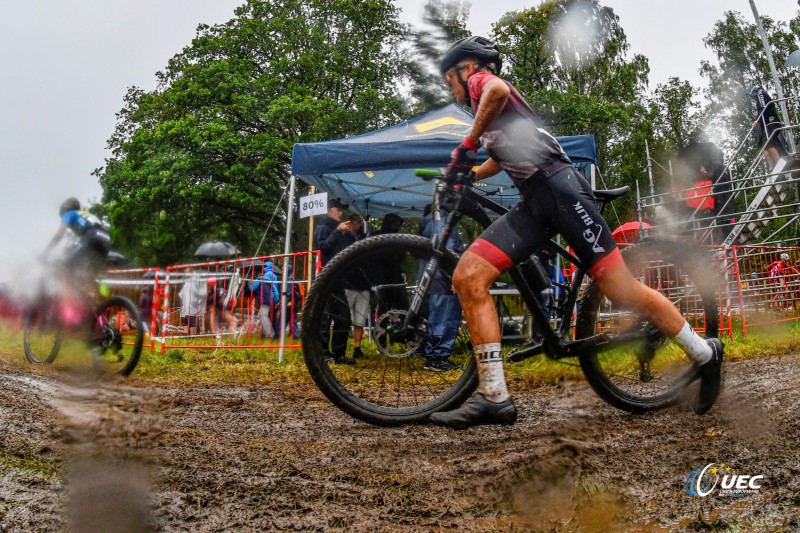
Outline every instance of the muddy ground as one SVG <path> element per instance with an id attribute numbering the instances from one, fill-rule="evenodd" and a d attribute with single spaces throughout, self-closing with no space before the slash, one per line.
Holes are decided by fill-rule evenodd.
<path id="1" fill-rule="evenodd" d="M 722 403 L 702 418 L 681 407 L 642 416 L 631 416 L 605 405 L 583 382 L 526 391 L 513 390 L 522 416 L 511 429 L 482 428 L 459 432 L 431 427 L 377 428 L 355 421 L 335 408 L 310 384 L 169 388 L 136 381 L 96 385 L 0 363 L 0 531 L 98 531 L 103 524 L 118 532 L 145 527 L 162 531 L 332 530 L 349 531 L 639 531 L 682 530 L 799 531 L 800 519 L 800 355 L 730 363 Z M 713 495 L 701 499 L 684 493 L 685 476 L 693 469 L 711 462 L 730 464 L 737 473 L 765 476 L 759 492 L 738 498 Z"/>

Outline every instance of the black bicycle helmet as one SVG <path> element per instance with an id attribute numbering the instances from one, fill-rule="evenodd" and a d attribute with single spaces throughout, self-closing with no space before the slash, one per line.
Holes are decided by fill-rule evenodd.
<path id="1" fill-rule="evenodd" d="M 73 197 L 70 197 L 63 202 L 60 207 L 59 211 L 59 215 L 62 216 L 66 213 L 70 211 L 80 210 L 81 206 L 79 200 Z"/>
<path id="2" fill-rule="evenodd" d="M 502 66 L 502 62 L 498 48 L 492 41 L 486 38 L 478 36 L 470 36 L 459 40 L 453 43 L 445 53 L 440 61 L 440 72 L 443 76 L 449 69 L 453 67 L 461 61 L 468 58 L 474 58 L 481 65 L 490 68 L 495 74 L 499 74 Z"/>

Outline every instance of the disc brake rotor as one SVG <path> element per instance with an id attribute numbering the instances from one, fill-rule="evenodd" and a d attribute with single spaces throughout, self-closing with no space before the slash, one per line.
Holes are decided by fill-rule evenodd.
<path id="1" fill-rule="evenodd" d="M 391 334 L 389 333 L 392 329 L 401 327 L 405 320 L 408 313 L 404 310 L 391 309 L 377 318 L 375 340 L 378 349 L 381 353 L 389 357 L 396 358 L 403 358 L 412 356 L 414 351 L 417 349 L 425 334 L 424 327 L 417 328 L 410 334 L 410 338 L 405 339 L 401 342 L 393 341 Z"/>

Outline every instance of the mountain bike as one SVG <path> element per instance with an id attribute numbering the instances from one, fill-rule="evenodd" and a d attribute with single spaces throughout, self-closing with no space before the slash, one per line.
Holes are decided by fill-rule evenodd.
<path id="1" fill-rule="evenodd" d="M 330 401 L 350 415 L 365 422 L 385 426 L 425 422 L 430 413 L 458 408 L 474 391 L 478 382 L 470 338 L 463 321 L 449 360 L 459 367 L 449 372 L 427 372 L 418 350 L 427 333 L 426 309 L 431 281 L 438 275 L 450 281 L 459 257 L 446 246 L 449 237 L 462 219 L 473 219 L 482 229 L 508 210 L 471 187 L 472 176 L 466 176 L 460 184 L 448 184 L 437 171 L 416 171 L 423 179 L 436 180 L 432 201 L 434 218 L 439 212 L 439 206 L 446 201 L 450 208 L 439 232 L 430 239 L 407 234 L 380 235 L 357 242 L 335 256 L 314 281 L 303 310 L 302 339 L 304 359 L 314 381 Z M 603 295 L 579 259 L 566 248 L 551 239 L 542 248 L 572 272 L 567 282 L 558 284 L 565 297 L 543 307 L 541 292 L 551 290 L 551 282 L 535 254 L 508 272 L 542 340 L 504 350 L 506 362 L 517 362 L 539 354 L 558 361 L 575 358 L 593 390 L 604 400 L 618 409 L 638 413 L 664 408 L 678 402 L 686 386 L 698 376 L 695 367 L 681 349 L 638 314 L 614 307 Z M 650 238 L 622 250 L 623 259 L 636 278 L 665 295 L 696 328 L 707 336 L 718 336 L 719 323 L 717 292 L 719 286 L 709 258 L 699 247 L 665 239 Z M 335 317 L 330 310 L 348 306 L 331 305 L 355 279 L 368 286 L 375 310 L 371 331 L 372 343 L 362 343 L 364 358 L 349 366 L 332 361 L 323 342 Z M 630 190 L 626 187 L 593 191 L 600 208 Z M 386 268 L 402 272 L 405 282 L 386 274 Z M 399 290 L 408 298 L 396 298 Z"/>
<path id="2" fill-rule="evenodd" d="M 34 301 L 25 314 L 23 344 L 27 360 L 34 364 L 48 364 L 53 362 L 67 340 L 73 337 L 87 346 L 95 369 L 99 372 L 128 376 L 135 369 L 141 354 L 144 337 L 142 322 L 137 306 L 127 298 L 117 295 L 110 296 L 97 303 L 90 298 L 77 296 L 74 290 L 54 290 L 44 279 Z"/>

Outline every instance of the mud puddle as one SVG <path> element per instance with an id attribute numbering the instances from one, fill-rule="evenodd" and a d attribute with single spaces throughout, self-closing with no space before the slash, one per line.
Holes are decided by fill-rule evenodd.
<path id="1" fill-rule="evenodd" d="M 28 374 L 0 362 L 0 414 L 5 435 L 0 448 L 0 531 L 74 530 L 110 513 L 127 497 L 131 530 L 186 531 L 330 530 L 353 531 L 608 531 L 707 530 L 731 527 L 746 531 L 800 530 L 800 355 L 730 364 L 723 399 L 707 416 L 699 417 L 682 407 L 635 417 L 606 406 L 583 382 L 526 391 L 513 390 L 522 416 L 513 428 L 482 428 L 459 432 L 430 427 L 376 428 L 353 420 L 333 407 L 309 384 L 234 385 L 181 388 L 157 387 L 146 384 L 61 382 L 51 377 Z M 709 463 L 727 464 L 740 474 L 765 476 L 759 492 L 739 498 L 687 495 L 684 482 L 691 471 Z"/>

